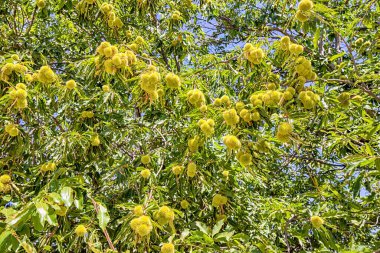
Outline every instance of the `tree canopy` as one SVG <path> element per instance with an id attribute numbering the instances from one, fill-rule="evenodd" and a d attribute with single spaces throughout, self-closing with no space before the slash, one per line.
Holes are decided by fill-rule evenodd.
<path id="1" fill-rule="evenodd" d="M 380 3 L 375 0 L 316 1 L 274 0 L 182 0 L 2 0 L 0 7 L 0 252 L 163 252 L 374 252 L 380 248 L 380 29 Z"/>

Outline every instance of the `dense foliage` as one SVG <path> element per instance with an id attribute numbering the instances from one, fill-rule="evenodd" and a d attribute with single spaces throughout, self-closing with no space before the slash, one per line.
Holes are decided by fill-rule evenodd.
<path id="1" fill-rule="evenodd" d="M 0 252 L 290 252 L 372 252 L 380 248 L 380 29 L 380 6 L 377 0 L 316 1 L 274 0 L 263 1 L 175 0 L 2 0 L 0 7 Z"/>

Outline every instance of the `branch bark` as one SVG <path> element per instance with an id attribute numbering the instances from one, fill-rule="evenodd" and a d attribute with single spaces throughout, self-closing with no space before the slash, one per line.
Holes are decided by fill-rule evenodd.
<path id="1" fill-rule="evenodd" d="M 292 252 L 291 246 L 289 242 L 289 241 L 288 237 L 289 239 L 288 228 L 289 224 L 297 218 L 297 215 L 293 215 L 285 224 L 284 230 L 285 242 L 287 246 L 287 251 L 288 253 Z"/>

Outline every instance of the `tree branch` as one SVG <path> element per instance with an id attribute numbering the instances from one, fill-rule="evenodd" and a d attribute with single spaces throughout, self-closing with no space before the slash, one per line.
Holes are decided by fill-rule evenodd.
<path id="1" fill-rule="evenodd" d="M 36 5 L 33 12 L 31 22 L 29 26 L 27 31 L 26 31 L 25 35 L 26 37 L 29 33 L 34 23 L 36 13 L 38 8 L 37 5 Z"/>
<path id="2" fill-rule="evenodd" d="M 346 167 L 346 165 L 345 164 L 335 163 L 319 159 L 314 157 L 310 157 L 294 155 L 293 157 L 299 159 L 305 160 L 312 161 L 322 164 L 336 167 Z"/>
<path id="3" fill-rule="evenodd" d="M 288 253 L 292 252 L 291 246 L 288 239 L 289 238 L 288 229 L 289 224 L 297 218 L 297 215 L 293 215 L 285 224 L 284 230 L 285 242 L 287 246 L 287 251 Z"/>

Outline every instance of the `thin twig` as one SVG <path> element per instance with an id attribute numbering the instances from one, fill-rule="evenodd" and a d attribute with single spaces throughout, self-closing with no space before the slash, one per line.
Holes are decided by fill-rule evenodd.
<path id="1" fill-rule="evenodd" d="M 334 163 L 327 161 L 312 157 L 301 156 L 293 155 L 291 156 L 298 159 L 306 160 L 311 161 L 313 161 L 321 164 L 337 167 L 345 167 L 346 165 L 344 164 Z"/>
<path id="2" fill-rule="evenodd" d="M 235 56 L 229 59 L 225 60 L 210 64 L 199 70 L 194 72 L 195 73 L 191 73 L 191 75 L 195 75 L 200 73 L 212 67 L 223 63 L 227 63 L 231 61 L 235 60 L 239 57 Z"/>
<path id="3" fill-rule="evenodd" d="M 37 8 L 39 7 L 35 6 L 32 16 L 31 22 L 29 26 L 27 31 L 26 32 L 25 36 L 27 36 L 29 33 L 34 23 L 35 17 L 37 10 Z"/>
<path id="4" fill-rule="evenodd" d="M 53 119 L 58 128 L 63 132 L 64 132 L 64 131 L 63 127 L 59 124 L 58 120 L 54 117 L 53 118 Z"/>
<path id="5" fill-rule="evenodd" d="M 288 227 L 290 223 L 290 222 L 294 221 L 297 217 L 297 215 L 293 215 L 285 224 L 284 230 L 285 242 L 287 246 L 287 252 L 290 253 L 291 251 L 291 246 L 288 239 L 289 236 L 288 231 Z"/>

